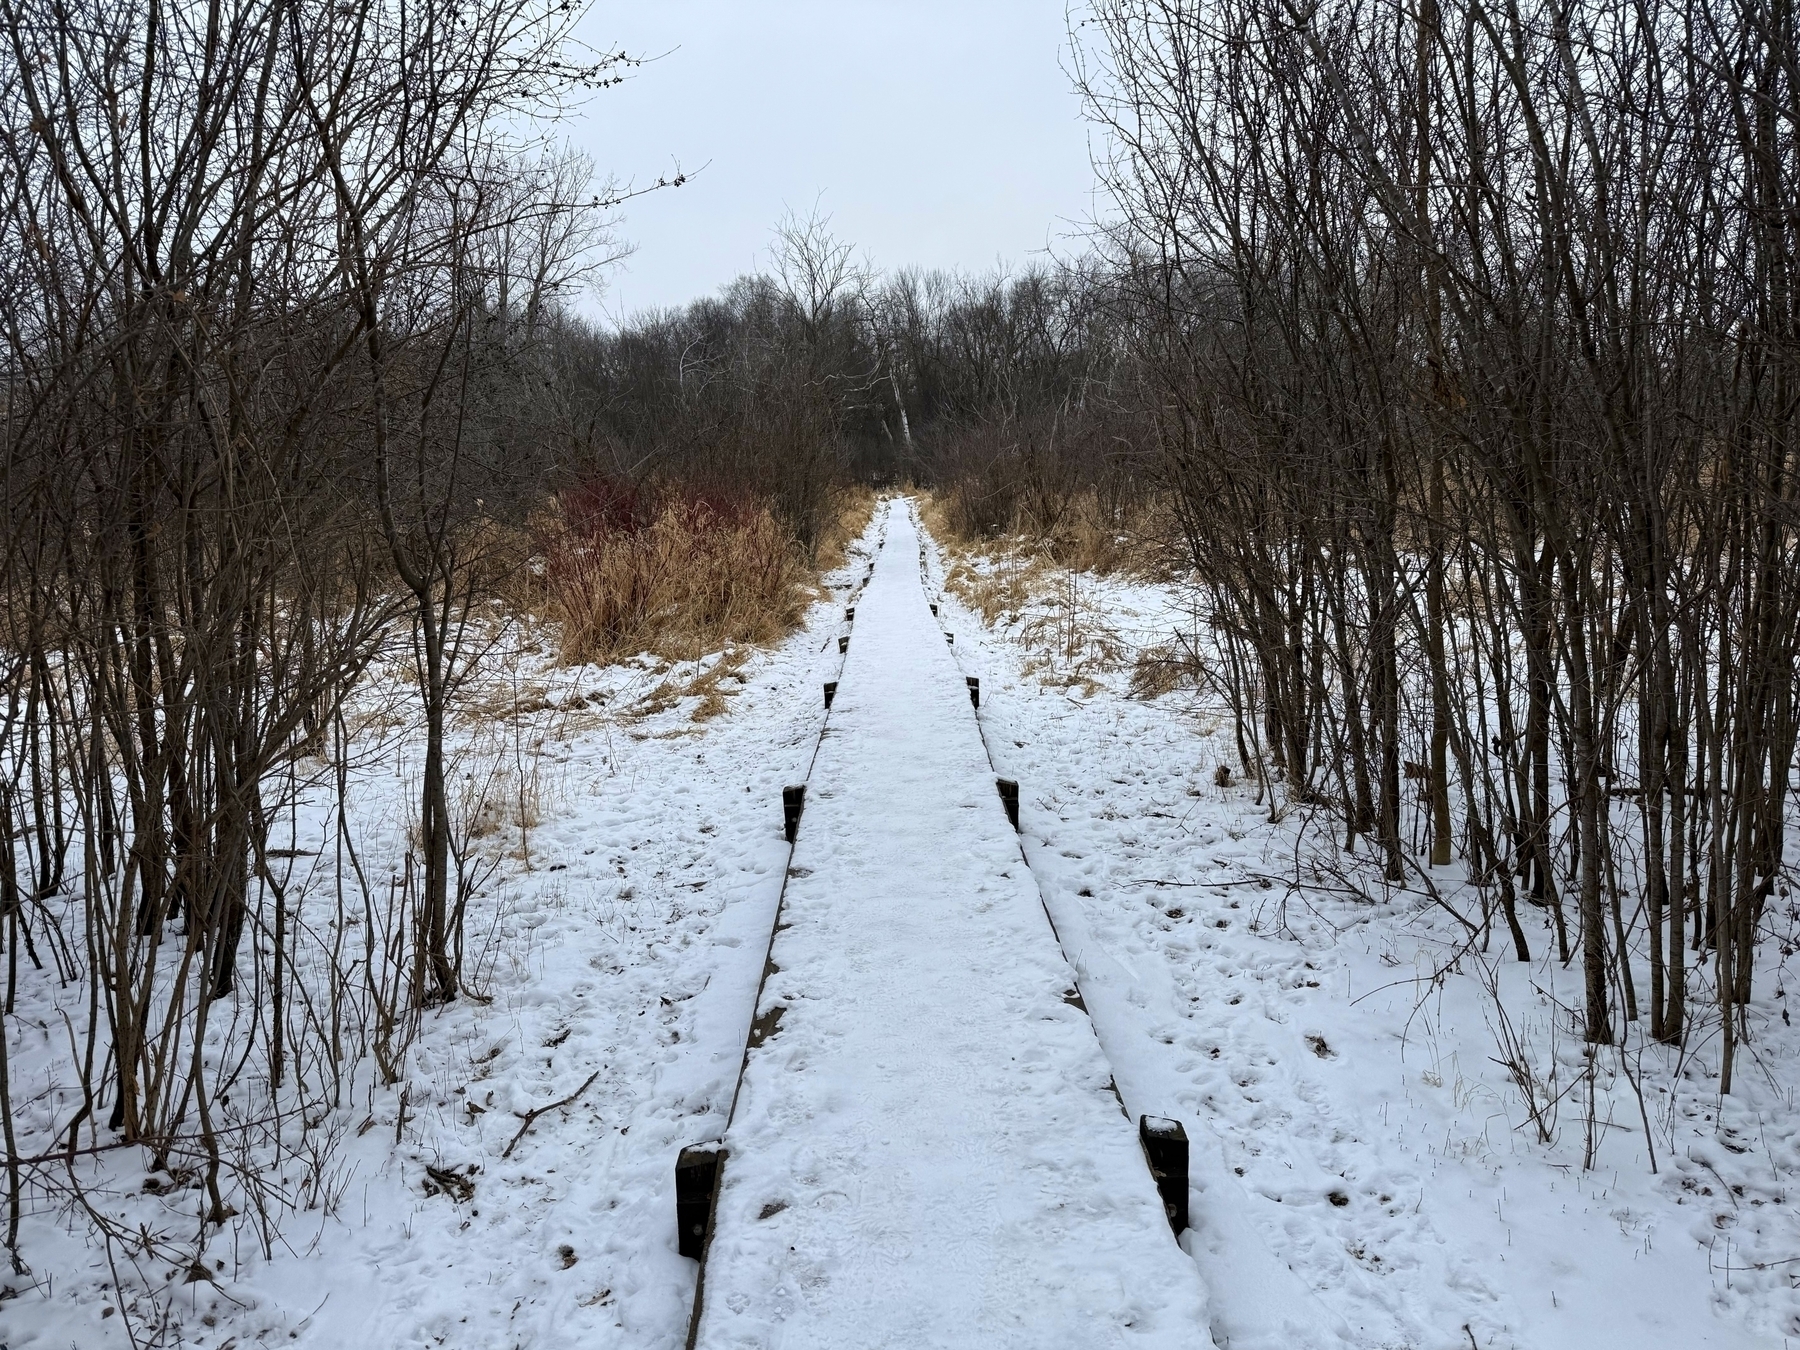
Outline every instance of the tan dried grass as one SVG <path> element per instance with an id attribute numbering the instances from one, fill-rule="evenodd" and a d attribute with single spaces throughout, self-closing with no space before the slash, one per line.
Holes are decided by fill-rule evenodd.
<path id="1" fill-rule="evenodd" d="M 763 506 L 727 517 L 702 505 L 677 501 L 666 506 L 648 527 L 583 539 L 567 536 L 552 541 L 546 568 L 553 615 L 563 623 L 559 657 L 566 664 L 612 661 L 646 652 L 669 659 L 687 659 L 737 643 L 769 643 L 798 625 L 809 597 L 807 569 L 792 538 Z"/>
<path id="2" fill-rule="evenodd" d="M 1205 675 L 1205 668 L 1196 649 L 1186 640 L 1178 637 L 1174 641 L 1142 648 L 1134 661 L 1129 688 L 1129 695 L 1134 699 L 1149 700 L 1178 689 L 1199 687 Z"/>
<path id="3" fill-rule="evenodd" d="M 685 680 L 678 678 L 674 670 L 653 690 L 629 710 L 632 717 L 649 717 L 668 710 L 689 697 L 701 700 L 690 715 L 693 722 L 706 721 L 727 711 L 728 698 L 741 691 L 746 682 L 741 670 L 753 652 L 749 646 L 731 646 L 702 671 Z M 727 680 L 736 687 L 727 687 Z"/>
<path id="4" fill-rule="evenodd" d="M 819 571 L 831 571 L 845 564 L 849 545 L 861 537 L 871 523 L 878 501 L 878 494 L 868 485 L 853 485 L 837 489 L 833 498 L 831 515 L 820 535 L 816 550 L 816 563 Z"/>
<path id="5" fill-rule="evenodd" d="M 1025 556 L 1077 572 L 1122 573 L 1154 580 L 1168 577 L 1175 554 L 1170 545 L 1175 536 L 1171 514 L 1162 500 L 1152 497 L 1128 509 L 1110 508 L 1092 488 L 1064 499 L 1053 516 L 1041 517 L 1024 507 L 1016 508 L 1006 529 L 984 532 L 975 523 L 981 515 L 969 498 L 970 486 L 954 483 L 946 489 L 922 494 L 921 516 L 930 533 L 953 555 L 973 550 L 993 558 L 1005 554 Z"/>
<path id="6" fill-rule="evenodd" d="M 1016 620 L 1047 583 L 1048 568 L 1039 560 L 1003 555 L 990 559 L 988 566 L 982 567 L 966 554 L 954 558 L 946 572 L 944 589 L 981 616 L 984 624 L 990 628 L 1001 622 Z"/>
<path id="7" fill-rule="evenodd" d="M 1104 611 L 1094 601 L 1091 584 L 1083 585 L 1083 573 L 1057 569 L 1035 599 L 1030 617 L 1019 627 L 1019 642 L 1044 654 L 1060 672 L 1088 684 L 1094 674 L 1122 669 L 1126 662 L 1127 645 Z"/>

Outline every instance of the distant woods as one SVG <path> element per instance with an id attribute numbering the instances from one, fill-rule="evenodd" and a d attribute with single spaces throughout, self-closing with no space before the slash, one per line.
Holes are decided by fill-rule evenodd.
<path id="1" fill-rule="evenodd" d="M 830 488 L 846 481 L 938 484 L 956 501 L 959 522 L 979 534 L 1023 524 L 1049 529 L 1078 492 L 1135 493 L 1149 482 L 1134 464 L 1144 449 L 1142 412 L 1115 277 L 1100 267 L 1031 266 L 1009 275 L 973 276 L 907 270 L 886 276 L 858 261 L 851 247 L 815 218 L 785 221 L 776 231 L 768 269 L 736 280 L 716 297 L 637 317 L 615 332 L 570 323 L 563 347 L 570 397 L 582 402 L 583 460 L 613 465 L 617 476 L 665 475 L 758 492 L 809 545 L 829 512 Z"/>

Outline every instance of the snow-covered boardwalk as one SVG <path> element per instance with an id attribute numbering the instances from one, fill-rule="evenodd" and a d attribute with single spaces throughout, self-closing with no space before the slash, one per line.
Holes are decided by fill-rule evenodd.
<path id="1" fill-rule="evenodd" d="M 695 1342 L 704 1350 L 779 1347 L 783 1350 L 1057 1350 L 1209 1346 L 1204 1297 L 1194 1265 L 1176 1244 L 1087 1015 L 1067 999 L 1073 983 L 1001 805 L 962 678 L 919 583 L 917 528 L 907 503 L 893 503 L 875 575 L 861 597 L 828 732 L 816 761 L 758 1020 L 766 1028 L 777 1007 L 776 1031 L 751 1052 L 732 1124 Z"/>

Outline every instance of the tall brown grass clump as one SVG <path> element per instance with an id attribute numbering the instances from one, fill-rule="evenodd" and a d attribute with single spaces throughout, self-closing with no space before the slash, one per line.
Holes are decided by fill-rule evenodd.
<path id="1" fill-rule="evenodd" d="M 1127 504 L 1112 504 L 1092 487 L 1061 494 L 1020 495 L 998 504 L 982 482 L 962 478 L 930 494 L 921 510 L 926 526 L 941 542 L 953 548 L 991 554 L 1019 554 L 1077 572 L 1120 573 L 1159 578 L 1167 573 L 1172 529 L 1165 506 L 1155 497 L 1141 497 Z"/>
<path id="2" fill-rule="evenodd" d="M 830 512 L 818 538 L 816 562 L 819 571 L 830 571 L 843 565 L 846 560 L 848 546 L 863 535 L 873 517 L 878 498 L 874 489 L 865 484 L 851 484 L 836 489 Z"/>
<path id="3" fill-rule="evenodd" d="M 776 641 L 799 622 L 809 597 L 807 570 L 796 543 L 763 503 L 724 500 L 691 490 L 666 489 L 653 493 L 606 483 L 567 494 L 559 501 L 561 521 L 545 549 L 545 574 L 554 615 L 563 622 L 560 657 L 567 663 L 605 662 L 646 652 L 676 660 L 739 643 Z"/>

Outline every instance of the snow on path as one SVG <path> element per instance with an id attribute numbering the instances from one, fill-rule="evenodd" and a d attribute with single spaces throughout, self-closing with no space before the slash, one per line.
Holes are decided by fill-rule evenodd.
<path id="1" fill-rule="evenodd" d="M 1101 1350 L 1106 1346 L 1199 1347 L 1208 1344 L 1205 1297 L 1194 1265 L 1172 1239 L 1131 1123 L 1123 1114 L 1091 1023 L 1069 1000 L 1073 982 L 1001 806 L 956 662 L 930 613 L 914 564 L 920 538 L 910 503 L 888 504 L 887 546 L 862 597 L 833 715 L 814 767 L 759 1018 L 782 1009 L 777 1031 L 750 1054 L 727 1145 L 696 1342 L 704 1350 L 874 1350 L 878 1347 Z"/>

